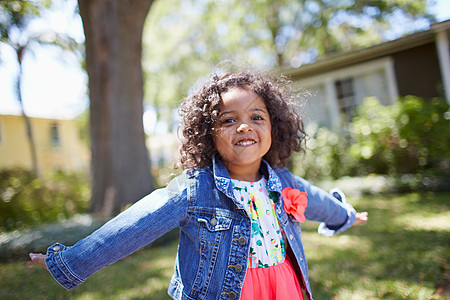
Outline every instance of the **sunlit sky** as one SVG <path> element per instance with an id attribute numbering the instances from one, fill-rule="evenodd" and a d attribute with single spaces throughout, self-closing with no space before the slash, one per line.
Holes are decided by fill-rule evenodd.
<path id="1" fill-rule="evenodd" d="M 24 68 L 23 81 L 23 100 L 26 112 L 31 116 L 40 117 L 72 118 L 78 115 L 88 107 L 87 86 L 87 75 L 82 71 L 78 60 L 74 55 L 52 47 L 34 47 L 34 51 L 25 56 L 23 64 Z M 68 33 L 79 41 L 84 41 L 81 19 L 73 14 L 73 10 L 76 0 L 57 0 L 55 11 L 47 15 L 44 20 L 38 20 L 33 23 L 32 29 L 38 32 L 48 28 L 64 33 Z M 14 92 L 15 86 L 14 82 L 18 69 L 14 51 L 7 46 L 0 44 L 0 114 L 19 114 L 20 110 Z M 437 0 L 435 6 L 429 10 L 436 15 L 438 21 L 450 20 L 450 0 Z M 69 5 L 63 4 L 69 2 Z"/>

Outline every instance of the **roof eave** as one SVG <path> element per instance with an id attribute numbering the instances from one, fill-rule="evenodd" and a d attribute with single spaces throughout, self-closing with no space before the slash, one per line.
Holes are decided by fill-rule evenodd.
<path id="1" fill-rule="evenodd" d="M 450 27 L 450 20 L 439 23 L 433 24 L 430 30 L 419 32 L 394 40 L 359 50 L 344 53 L 321 59 L 312 64 L 304 65 L 298 68 L 293 68 L 282 70 L 280 72 L 292 79 L 298 79 L 333 70 L 370 60 L 391 55 L 398 52 L 416 47 L 433 42 L 435 39 L 435 34 L 437 31 L 448 30 Z"/>

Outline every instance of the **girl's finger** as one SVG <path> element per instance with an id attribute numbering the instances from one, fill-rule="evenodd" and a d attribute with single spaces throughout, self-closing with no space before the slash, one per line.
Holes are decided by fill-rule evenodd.
<path id="1" fill-rule="evenodd" d="M 367 212 L 363 212 L 361 213 L 356 213 L 356 219 L 354 225 L 357 225 L 367 222 L 368 218 L 368 214 Z"/>
<path id="2" fill-rule="evenodd" d="M 46 270 L 47 268 L 47 267 L 45 263 L 45 255 L 41 254 L 37 254 L 31 253 L 29 255 L 32 261 L 37 264 L 43 266 Z"/>

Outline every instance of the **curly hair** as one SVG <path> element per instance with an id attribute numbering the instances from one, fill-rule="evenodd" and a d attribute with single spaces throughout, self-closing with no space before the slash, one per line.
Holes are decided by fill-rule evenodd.
<path id="1" fill-rule="evenodd" d="M 246 89 L 254 92 L 264 101 L 270 116 L 272 131 L 272 145 L 263 158 L 272 166 L 284 167 L 293 151 L 304 151 L 303 143 L 306 136 L 303 122 L 296 110 L 294 96 L 288 88 L 289 81 L 282 77 L 261 73 L 257 74 L 239 71 L 226 73 L 222 76 L 212 75 L 210 82 L 204 84 L 199 91 L 183 100 L 179 110 L 181 116 L 182 144 L 180 150 L 180 157 L 177 166 L 183 169 L 194 168 L 202 168 L 211 164 L 213 155 L 218 153 L 214 143 L 214 133 L 218 124 L 219 106 L 221 95 L 234 88 Z"/>

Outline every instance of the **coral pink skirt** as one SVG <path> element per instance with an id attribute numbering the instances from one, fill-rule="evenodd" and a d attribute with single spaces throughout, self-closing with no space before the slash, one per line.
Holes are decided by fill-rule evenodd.
<path id="1" fill-rule="evenodd" d="M 276 300 L 274 299 L 283 300 L 288 299 L 297 300 L 295 299 L 304 300 L 304 299 L 300 283 L 290 261 L 287 257 L 283 263 L 273 266 L 265 268 L 248 268 L 244 282 L 243 288 L 241 294 L 241 300 L 249 300 L 253 299 L 264 300 Z"/>

